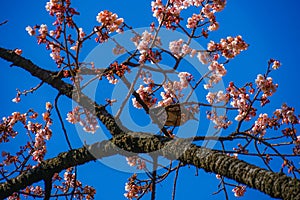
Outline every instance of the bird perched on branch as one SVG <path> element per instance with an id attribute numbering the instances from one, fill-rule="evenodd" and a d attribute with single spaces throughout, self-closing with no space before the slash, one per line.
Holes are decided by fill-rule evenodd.
<path id="1" fill-rule="evenodd" d="M 189 120 L 199 120 L 193 116 L 195 115 L 181 104 L 173 104 L 165 107 L 161 106 L 150 109 L 150 115 L 153 121 L 157 121 L 161 124 L 158 125 L 167 126 L 180 126 L 184 124 Z"/>

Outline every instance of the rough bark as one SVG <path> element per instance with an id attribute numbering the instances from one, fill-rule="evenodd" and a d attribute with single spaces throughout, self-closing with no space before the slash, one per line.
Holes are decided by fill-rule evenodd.
<path id="1" fill-rule="evenodd" d="M 56 173 L 73 166 L 81 165 L 90 161 L 113 155 L 119 154 L 128 156 L 130 152 L 139 153 L 149 153 L 154 152 L 159 155 L 171 160 L 177 159 L 184 164 L 194 165 L 196 167 L 204 169 L 207 172 L 212 172 L 237 181 L 238 182 L 259 190 L 267 194 L 272 197 L 290 200 L 295 200 L 300 199 L 300 181 L 279 173 L 275 173 L 258 167 L 245 162 L 217 152 L 191 144 L 187 141 L 182 139 L 174 140 L 163 140 L 163 137 L 154 136 L 140 137 L 145 133 L 129 133 L 129 134 L 117 136 L 109 141 L 104 141 L 66 152 L 60 154 L 56 157 L 45 161 L 38 167 L 23 173 L 17 177 L 10 180 L 4 183 L 0 184 L 0 199 L 5 198 L 13 193 L 25 188 L 27 186 L 40 181 L 52 174 Z"/>
<path id="2" fill-rule="evenodd" d="M 171 160 L 177 159 L 185 164 L 193 165 L 208 172 L 212 172 L 237 181 L 238 182 L 259 190 L 275 198 L 290 199 L 300 199 L 300 181 L 287 176 L 283 174 L 275 173 L 258 167 L 237 159 L 203 148 L 190 144 L 190 142 L 182 139 L 172 140 L 157 136 L 152 136 L 146 135 L 144 138 L 145 133 L 131 133 L 125 128 L 114 120 L 114 119 L 105 109 L 105 107 L 98 105 L 82 94 L 80 98 L 73 98 L 73 100 L 79 99 L 78 103 L 87 108 L 92 109 L 96 109 L 96 113 L 98 117 L 111 133 L 114 137 L 109 141 L 105 141 L 89 146 L 59 154 L 57 157 L 45 161 L 38 167 L 28 172 L 25 172 L 5 183 L 0 184 L 0 198 L 4 198 L 17 191 L 43 179 L 47 175 L 55 173 L 72 166 L 80 165 L 95 159 L 118 154 L 130 154 L 127 152 L 142 153 L 149 153 L 154 152 L 159 155 Z M 24 69 L 53 87 L 63 94 L 70 98 L 75 97 L 72 93 L 73 87 L 57 77 L 53 76 L 50 72 L 35 65 L 30 61 L 22 57 L 17 55 L 12 51 L 0 47 L 0 57 Z"/>

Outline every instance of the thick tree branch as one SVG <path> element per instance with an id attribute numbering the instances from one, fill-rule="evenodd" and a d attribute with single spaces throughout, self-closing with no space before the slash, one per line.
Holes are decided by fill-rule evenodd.
<path id="1" fill-rule="evenodd" d="M 13 193 L 25 188 L 26 186 L 42 180 L 50 174 L 59 172 L 70 167 L 83 164 L 93 160 L 117 154 L 130 156 L 129 152 L 138 153 L 149 153 L 153 152 L 157 155 L 163 156 L 168 159 L 172 160 L 176 159 L 180 161 L 185 165 L 193 165 L 198 168 L 202 168 L 207 172 L 212 172 L 237 181 L 238 182 L 259 190 L 275 198 L 287 199 L 291 200 L 300 199 L 300 180 L 289 177 L 283 174 L 271 172 L 226 155 L 215 152 L 211 150 L 190 144 L 186 140 L 180 139 L 174 140 L 168 139 L 158 136 L 150 136 L 143 133 L 128 133 L 130 134 L 116 136 L 109 141 L 104 141 L 85 147 L 60 154 L 56 157 L 45 161 L 38 167 L 23 173 L 17 177 L 10 180 L 5 183 L 0 184 L 0 199 L 7 197 Z M 139 137 L 144 135 L 146 137 Z"/>

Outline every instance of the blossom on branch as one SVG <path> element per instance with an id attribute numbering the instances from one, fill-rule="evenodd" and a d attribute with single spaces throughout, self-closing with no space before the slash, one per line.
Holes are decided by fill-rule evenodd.
<path id="1" fill-rule="evenodd" d="M 120 26 L 124 21 L 124 19 L 122 18 L 118 18 L 118 15 L 107 10 L 106 10 L 99 12 L 96 18 L 97 21 L 102 24 L 102 26 L 108 29 L 109 33 L 115 32 Z"/>

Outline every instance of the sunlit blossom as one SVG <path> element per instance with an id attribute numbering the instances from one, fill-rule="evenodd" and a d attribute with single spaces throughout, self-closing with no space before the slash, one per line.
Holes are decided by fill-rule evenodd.
<path id="1" fill-rule="evenodd" d="M 36 35 L 35 34 L 36 32 L 35 31 L 31 26 L 27 26 L 25 29 L 28 33 L 30 36 Z"/>

